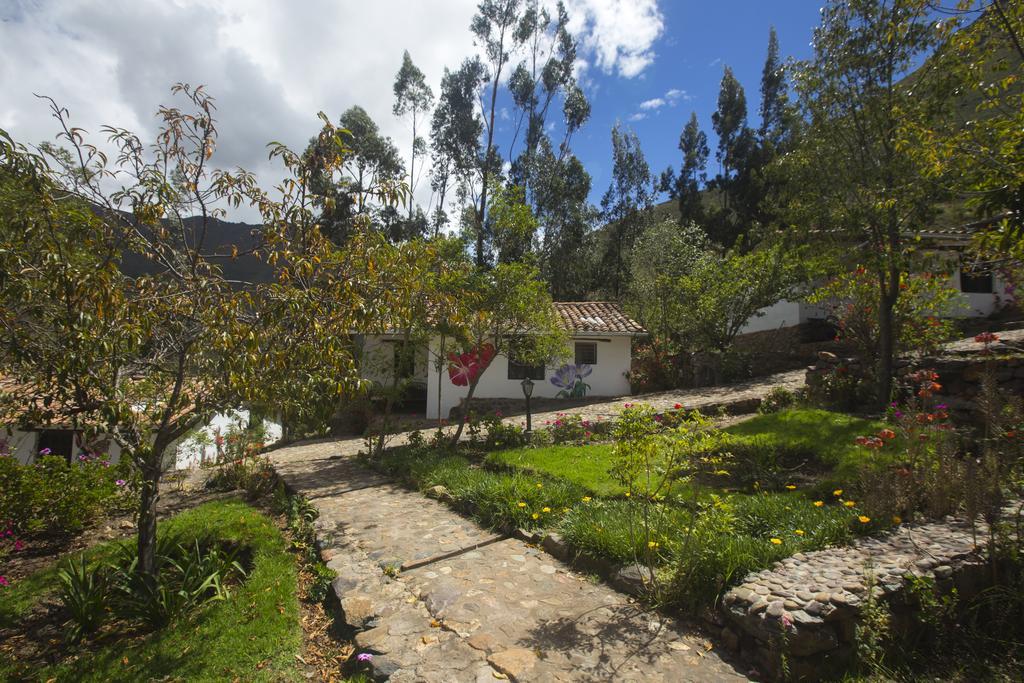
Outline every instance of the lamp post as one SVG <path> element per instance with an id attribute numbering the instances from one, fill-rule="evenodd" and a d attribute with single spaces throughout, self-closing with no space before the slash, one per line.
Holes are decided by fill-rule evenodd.
<path id="1" fill-rule="evenodd" d="M 534 383 L 529 377 L 522 379 L 521 384 L 526 403 L 526 435 L 528 440 L 532 433 L 531 413 L 530 404 L 530 399 L 533 391 Z"/>

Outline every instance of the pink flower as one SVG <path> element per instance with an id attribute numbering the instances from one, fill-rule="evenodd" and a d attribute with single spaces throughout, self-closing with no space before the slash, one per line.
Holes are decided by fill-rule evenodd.
<path id="1" fill-rule="evenodd" d="M 115 483 L 118 487 L 122 487 L 126 485 L 126 481 L 122 479 L 119 479 L 115 481 Z"/>
<path id="2" fill-rule="evenodd" d="M 15 541 L 13 548 L 15 552 L 21 551 L 22 550 L 26 547 L 24 543 L 19 539 Z"/>
<path id="3" fill-rule="evenodd" d="M 357 655 L 357 661 L 365 663 L 371 662 L 373 659 L 373 655 L 370 653 L 361 653 Z"/>
<path id="4" fill-rule="evenodd" d="M 39 451 L 39 455 L 42 456 L 50 455 L 52 452 L 50 448 L 45 448 Z"/>
<path id="5" fill-rule="evenodd" d="M 0 586 L 7 587 L 11 586 L 9 582 L 5 576 L 0 575 Z"/>
<path id="6" fill-rule="evenodd" d="M 627 410 L 628 409 L 632 408 L 633 403 L 625 403 L 624 406 Z"/>

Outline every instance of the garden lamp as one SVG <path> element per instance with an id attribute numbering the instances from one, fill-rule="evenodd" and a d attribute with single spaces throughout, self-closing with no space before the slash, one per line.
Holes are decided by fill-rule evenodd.
<path id="1" fill-rule="evenodd" d="M 532 432 L 531 416 L 530 403 L 530 399 L 533 391 L 534 383 L 528 376 L 522 380 L 521 384 L 526 403 L 526 434 L 530 435 Z"/>

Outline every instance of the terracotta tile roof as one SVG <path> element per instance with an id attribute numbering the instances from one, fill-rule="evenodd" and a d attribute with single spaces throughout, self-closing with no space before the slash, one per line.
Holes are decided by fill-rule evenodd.
<path id="1" fill-rule="evenodd" d="M 619 304 L 615 302 L 555 302 L 554 306 L 559 314 L 565 327 L 572 332 L 591 332 L 595 333 L 639 335 L 646 334 L 646 330 L 640 325 L 625 314 Z"/>

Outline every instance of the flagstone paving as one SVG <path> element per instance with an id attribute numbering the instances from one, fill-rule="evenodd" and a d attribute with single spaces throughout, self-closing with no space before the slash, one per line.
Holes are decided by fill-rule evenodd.
<path id="1" fill-rule="evenodd" d="M 374 653 L 375 672 L 394 681 L 491 681 L 504 677 L 533 681 L 641 680 L 646 681 L 746 681 L 742 673 L 720 657 L 711 643 L 693 626 L 654 613 L 602 583 L 591 581 L 531 544 L 485 530 L 436 501 L 406 489 L 359 465 L 354 456 L 365 447 L 362 438 L 311 441 L 269 451 L 268 455 L 290 488 L 306 497 L 318 509 L 317 533 L 325 561 L 338 575 L 333 585 L 348 623 L 357 630 L 356 643 L 362 650 Z M 775 375 L 736 385 L 618 398 L 570 409 L 587 420 L 615 419 L 626 403 L 647 403 L 662 413 L 678 405 L 711 413 L 723 408 L 732 413 L 752 412 L 765 394 L 779 386 L 793 390 L 803 385 L 803 370 Z M 536 427 L 558 418 L 557 411 L 534 414 Z M 389 446 L 405 444 L 411 431 L 392 436 Z M 505 421 L 523 424 L 523 416 L 513 416 Z"/>
<path id="2" fill-rule="evenodd" d="M 485 530 L 438 502 L 405 489 L 361 467 L 351 455 L 361 447 L 360 439 L 312 442 L 278 449 L 268 454 L 289 486 L 308 498 L 320 513 L 316 526 L 326 562 L 338 575 L 333 587 L 342 604 L 345 620 L 357 630 L 356 643 L 361 651 L 374 653 L 375 672 L 394 681 L 493 681 L 504 677 L 532 681 L 642 680 L 647 681 L 734 681 L 747 679 L 720 656 L 710 642 L 692 626 L 654 613 L 602 583 L 591 581 L 532 545 Z"/>

